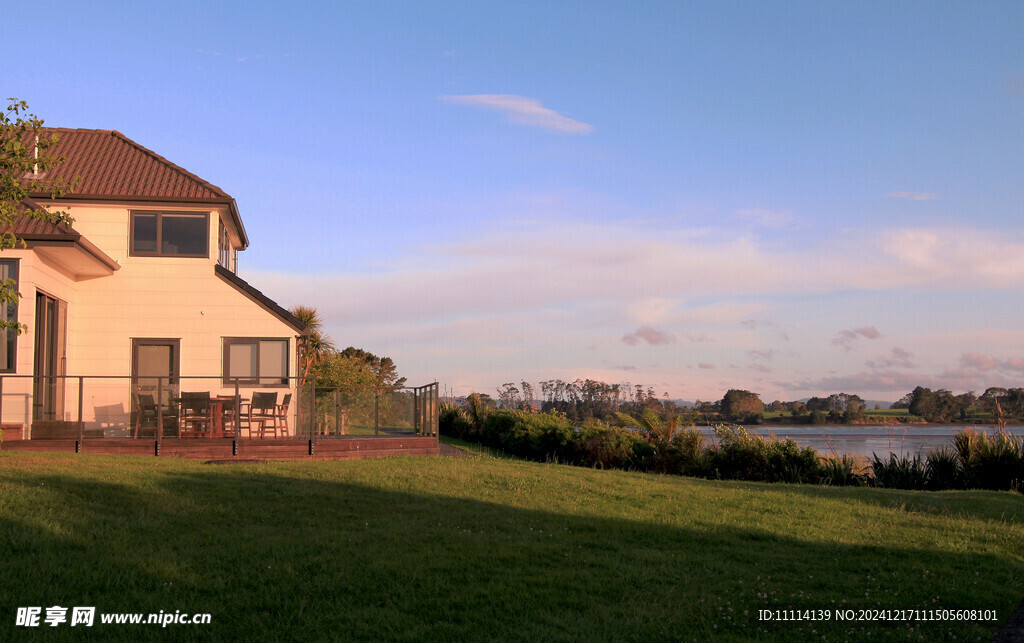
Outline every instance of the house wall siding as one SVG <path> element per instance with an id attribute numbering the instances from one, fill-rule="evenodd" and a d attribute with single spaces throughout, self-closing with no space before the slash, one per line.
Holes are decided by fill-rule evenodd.
<path id="1" fill-rule="evenodd" d="M 218 228 L 223 211 L 176 207 L 140 207 L 87 205 L 67 207 L 77 231 L 122 266 L 113 275 L 79 280 L 43 263 L 32 250 L 13 250 L 9 256 L 21 258 L 20 289 L 24 296 L 18 318 L 31 329 L 18 339 L 18 375 L 33 374 L 34 318 L 34 294 L 36 287 L 68 303 L 67 353 L 66 374 L 128 376 L 132 370 L 132 338 L 171 338 L 180 340 L 180 374 L 184 376 L 209 376 L 210 380 L 183 380 L 182 390 L 209 390 L 215 393 L 233 393 L 233 389 L 222 387 L 224 337 L 268 337 L 289 339 L 289 374 L 295 376 L 297 331 L 216 275 Z M 129 212 L 145 209 L 209 212 L 209 252 L 207 258 L 155 257 L 129 257 Z M 84 420 L 92 422 L 101 408 L 105 418 L 120 404 L 126 418 L 131 406 L 128 380 L 88 380 L 83 397 Z M 31 381 L 7 379 L 4 386 L 3 421 L 27 422 L 22 398 L 31 391 Z M 69 390 L 64 419 L 76 419 L 78 410 L 77 391 Z M 278 387 L 279 396 L 290 391 Z"/>

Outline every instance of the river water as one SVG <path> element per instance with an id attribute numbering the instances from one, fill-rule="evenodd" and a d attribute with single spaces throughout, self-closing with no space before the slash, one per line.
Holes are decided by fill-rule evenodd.
<path id="1" fill-rule="evenodd" d="M 801 446 L 811 446 L 823 455 L 846 454 L 870 458 L 874 453 L 884 458 L 891 452 L 900 455 L 919 455 L 923 458 L 929 451 L 944 444 L 952 447 L 954 435 L 966 427 L 962 425 L 859 425 L 795 426 L 773 425 L 745 427 L 750 434 L 759 435 L 773 434 L 781 439 L 791 438 Z M 996 434 L 996 426 L 977 425 L 972 427 L 978 432 L 987 432 L 989 436 Z M 1024 437 L 1024 426 L 1007 426 L 1008 433 Z M 710 427 L 699 427 L 701 434 L 714 436 Z"/>

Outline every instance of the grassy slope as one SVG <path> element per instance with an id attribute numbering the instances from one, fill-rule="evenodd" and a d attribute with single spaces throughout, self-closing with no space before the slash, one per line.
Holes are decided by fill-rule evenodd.
<path id="1" fill-rule="evenodd" d="M 717 634 L 732 638 L 805 639 L 815 631 L 833 641 L 870 632 L 891 638 L 988 637 L 997 623 L 758 623 L 757 609 L 862 607 L 995 609 L 1003 621 L 1020 599 L 1024 582 L 1024 495 L 992 492 L 923 493 L 703 481 L 490 459 L 393 459 L 372 461 L 216 466 L 170 459 L 0 453 L 0 639 L 10 639 L 16 606 L 95 605 L 101 611 L 212 612 L 212 626 L 142 627 L 106 626 L 106 635 L 119 637 L 230 638 L 505 639 L 701 639 Z M 34 635 L 75 633 L 67 626 Z"/>

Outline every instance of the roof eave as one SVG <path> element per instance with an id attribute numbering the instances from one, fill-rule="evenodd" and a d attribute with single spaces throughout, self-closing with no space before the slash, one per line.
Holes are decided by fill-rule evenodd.
<path id="1" fill-rule="evenodd" d="M 215 264 L 215 274 L 234 288 L 291 327 L 302 336 L 308 335 L 310 331 L 306 325 L 294 315 L 232 272 L 219 264 Z"/>

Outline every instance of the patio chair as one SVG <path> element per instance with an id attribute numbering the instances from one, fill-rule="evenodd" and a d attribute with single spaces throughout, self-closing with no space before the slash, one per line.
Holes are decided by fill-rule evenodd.
<path id="1" fill-rule="evenodd" d="M 290 393 L 284 395 L 282 402 L 283 403 L 275 405 L 275 418 L 281 430 L 283 436 L 289 436 L 288 416 L 290 404 L 293 395 Z"/>
<path id="2" fill-rule="evenodd" d="M 152 394 L 136 394 L 137 407 L 134 436 L 137 440 L 143 430 L 153 430 L 155 438 L 161 414 Z M 163 409 L 162 415 L 164 424 L 163 428 L 165 434 L 169 426 L 173 429 L 177 423 L 177 418 L 171 410 Z"/>
<path id="3" fill-rule="evenodd" d="M 254 427 L 258 422 L 259 427 L 259 437 L 264 438 L 269 427 L 276 439 L 278 431 L 276 410 L 277 402 L 277 392 L 254 392 L 245 417 L 245 421 L 251 438 Z"/>
<path id="4" fill-rule="evenodd" d="M 209 392 L 182 392 L 180 398 L 179 433 L 181 437 L 201 437 L 203 433 L 210 434 L 212 427 L 212 416 Z"/>
<path id="5" fill-rule="evenodd" d="M 223 437 L 237 437 L 239 429 L 238 415 L 236 411 L 235 397 L 229 398 L 219 398 L 218 401 L 221 419 L 220 419 Z"/>

